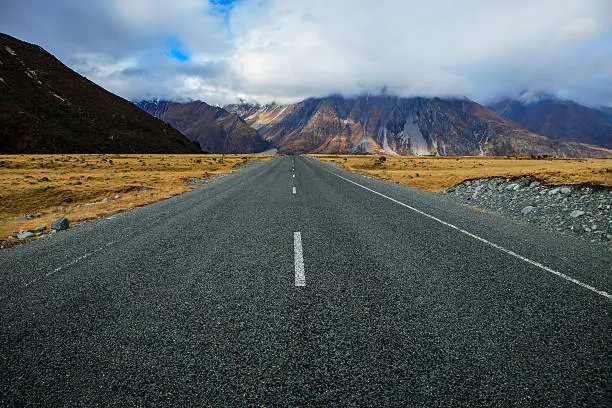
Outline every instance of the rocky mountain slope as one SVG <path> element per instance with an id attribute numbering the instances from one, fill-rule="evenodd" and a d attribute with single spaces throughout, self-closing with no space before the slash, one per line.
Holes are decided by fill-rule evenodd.
<path id="1" fill-rule="evenodd" d="M 143 112 L 131 103 L 107 91 L 68 68 L 53 56 L 38 46 L 23 42 L 5 34 L 0 34 L 0 153 L 196 153 L 200 150 L 177 130 Z"/>
<path id="2" fill-rule="evenodd" d="M 612 106 L 602 106 L 598 108 L 599 111 L 605 114 L 608 119 L 608 120 L 612 122 Z"/>
<path id="3" fill-rule="evenodd" d="M 261 137 L 259 133 L 245 122 L 238 114 L 231 113 L 220 107 L 214 107 L 200 101 L 185 103 L 179 103 L 164 101 L 141 101 L 136 104 L 150 114 L 168 123 L 183 133 L 192 141 L 198 143 L 203 151 L 210 153 L 258 153 L 272 148 L 270 143 Z"/>
<path id="4" fill-rule="evenodd" d="M 557 142 L 547 137 L 535 134 L 498 115 L 494 112 L 468 99 L 447 100 L 436 98 L 405 98 L 381 95 L 377 96 L 311 98 L 295 104 L 285 105 L 228 105 L 224 108 L 241 116 L 265 138 L 279 148 L 279 153 L 370 153 L 412 155 L 438 154 L 443 155 L 545 155 L 565 157 L 612 157 L 612 151 L 578 143 Z"/>
<path id="5" fill-rule="evenodd" d="M 493 110 L 503 117 L 510 119 L 533 132 L 547 136 L 554 140 L 586 143 L 612 149 L 612 116 L 602 111 L 590 108 L 569 100 L 565 100 L 540 92 L 529 92 L 522 95 L 517 99 L 507 99 L 490 106 Z"/>

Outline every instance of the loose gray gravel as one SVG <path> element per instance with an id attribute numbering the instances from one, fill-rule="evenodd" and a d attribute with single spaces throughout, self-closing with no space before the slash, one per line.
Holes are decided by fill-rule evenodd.
<path id="1" fill-rule="evenodd" d="M 570 186 L 548 187 L 529 177 L 523 177 L 518 179 L 495 178 L 467 181 L 447 189 L 442 193 L 463 203 L 533 224 L 597 244 L 608 245 L 612 240 L 612 191 L 596 190 L 589 187 L 574 187 Z"/>

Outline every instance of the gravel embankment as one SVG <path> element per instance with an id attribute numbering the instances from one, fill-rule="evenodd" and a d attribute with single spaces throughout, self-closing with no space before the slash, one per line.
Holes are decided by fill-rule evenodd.
<path id="1" fill-rule="evenodd" d="M 517 179 L 496 178 L 467 181 L 445 190 L 443 193 L 461 202 L 489 211 L 494 211 L 507 216 L 548 228 L 595 243 L 611 244 L 612 240 L 612 214 L 610 210 L 612 202 L 612 191 L 595 190 L 589 187 L 578 188 L 569 186 L 548 187 L 533 179 L 524 177 Z"/>

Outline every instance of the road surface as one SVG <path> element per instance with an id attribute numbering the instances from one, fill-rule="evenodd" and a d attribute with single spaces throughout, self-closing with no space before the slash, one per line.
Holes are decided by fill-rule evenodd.
<path id="1" fill-rule="evenodd" d="M 455 203 L 442 196 L 343 172 L 311 158 L 281 157 L 247 167 L 239 172 L 183 195 L 71 229 L 30 244 L 0 252 L 0 406 L 245 406 L 308 406 L 317 405 L 404 406 L 607 406 L 612 399 L 612 302 L 611 251 Z"/>

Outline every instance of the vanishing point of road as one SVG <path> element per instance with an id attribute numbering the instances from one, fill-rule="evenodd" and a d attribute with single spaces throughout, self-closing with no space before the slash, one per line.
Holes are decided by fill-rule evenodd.
<path id="1" fill-rule="evenodd" d="M 185 194 L 155 204 L 81 225 L 30 244 L 0 252 L 0 406 L 454 406 L 608 406 L 612 400 L 612 251 L 492 214 L 479 212 L 441 196 L 344 172 L 309 157 L 278 157 L 268 162 L 253 164 L 236 173 Z"/>

